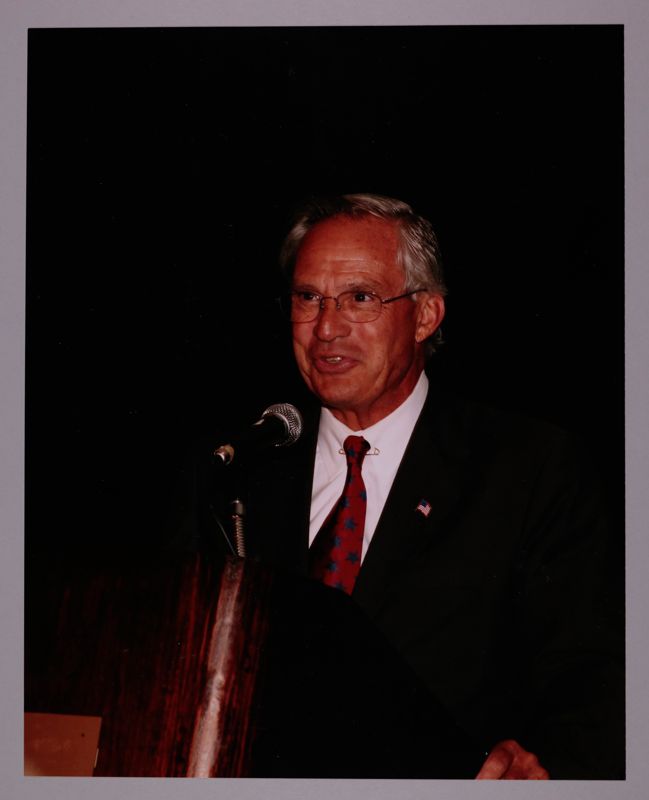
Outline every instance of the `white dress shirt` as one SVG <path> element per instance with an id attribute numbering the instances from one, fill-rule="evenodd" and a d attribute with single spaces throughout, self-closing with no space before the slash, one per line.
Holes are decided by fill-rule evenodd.
<path id="1" fill-rule="evenodd" d="M 334 417 L 328 409 L 323 408 L 320 419 L 314 473 L 311 504 L 309 544 L 311 544 L 330 511 L 342 493 L 347 470 L 345 454 L 342 450 L 344 440 L 350 435 L 362 436 L 369 442 L 370 448 L 363 461 L 362 472 L 367 494 L 367 507 L 362 549 L 362 560 L 366 553 L 414 427 L 424 405 L 428 390 L 428 380 L 423 370 L 414 390 L 403 403 L 386 417 L 365 430 L 353 431 Z"/>

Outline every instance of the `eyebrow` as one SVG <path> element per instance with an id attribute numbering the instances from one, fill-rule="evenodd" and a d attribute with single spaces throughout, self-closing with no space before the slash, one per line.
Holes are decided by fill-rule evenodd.
<path id="1" fill-rule="evenodd" d="M 342 288 L 338 290 L 338 294 L 349 291 L 368 291 L 379 295 L 383 289 L 378 282 L 369 279 L 361 281 L 354 281 L 344 284 Z M 318 294 L 323 294 L 323 292 L 312 284 L 304 283 L 294 284 L 292 291 L 311 291 Z"/>
<path id="2" fill-rule="evenodd" d="M 346 291 L 353 290 L 368 290 L 377 293 L 381 290 L 381 286 L 377 281 L 369 280 L 356 281 L 349 283 L 347 287 Z"/>

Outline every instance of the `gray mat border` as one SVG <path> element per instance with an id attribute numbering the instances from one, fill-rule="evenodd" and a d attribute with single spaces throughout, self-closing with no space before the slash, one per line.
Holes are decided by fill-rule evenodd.
<path id="1" fill-rule="evenodd" d="M 649 563 L 646 530 L 646 483 L 649 472 L 649 452 L 645 422 L 649 406 L 647 305 L 649 276 L 646 269 L 647 238 L 649 123 L 645 101 L 649 74 L 649 5 L 643 0 L 547 0 L 543 3 L 512 0 L 400 0 L 399 4 L 380 0 L 300 0 L 193 0 L 118 0 L 111 4 L 90 0 L 4 0 L 0 12 L 0 264 L 0 318 L 1 322 L 0 387 L 3 455 L 0 461 L 0 509 L 5 550 L 0 569 L 0 615 L 4 645 L 0 657 L 2 739 L 0 751 L 0 790 L 6 798 L 114 798 L 221 797 L 322 798 L 439 798 L 533 796 L 579 798 L 646 797 L 649 704 L 646 689 L 647 626 L 643 610 L 649 603 L 644 575 Z M 240 780 L 194 781 L 162 779 L 63 779 L 22 777 L 23 506 L 24 302 L 26 53 L 28 27 L 74 27 L 354 25 L 619 24 L 625 24 L 626 176 L 626 346 L 628 609 L 628 778 L 625 782 L 475 783 L 463 781 L 294 781 Z"/>

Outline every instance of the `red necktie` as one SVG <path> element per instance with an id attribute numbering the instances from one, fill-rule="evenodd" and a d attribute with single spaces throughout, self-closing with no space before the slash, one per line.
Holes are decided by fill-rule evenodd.
<path id="1" fill-rule="evenodd" d="M 315 538 L 309 552 L 309 576 L 351 595 L 360 566 L 361 554 L 367 502 L 366 491 L 361 472 L 362 462 L 370 446 L 361 436 L 348 436 L 343 444 L 347 461 L 347 474 L 343 493 L 330 513 Z"/>

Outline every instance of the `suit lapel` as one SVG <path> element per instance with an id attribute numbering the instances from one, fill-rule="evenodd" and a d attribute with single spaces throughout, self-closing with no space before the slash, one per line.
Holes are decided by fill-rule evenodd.
<path id="1" fill-rule="evenodd" d="M 356 601 L 371 615 L 379 611 L 390 584 L 406 563 L 417 559 L 419 554 L 435 546 L 443 523 L 459 501 L 467 455 L 458 448 L 450 448 L 447 444 L 451 438 L 445 428 L 448 422 L 441 410 L 439 401 L 431 387 L 425 406 L 415 427 L 361 568 L 353 595 Z M 416 509 L 421 500 L 429 503 L 430 509 L 427 515 Z"/>
<path id="2" fill-rule="evenodd" d="M 290 448 L 271 451 L 270 457 L 250 480 L 251 491 L 255 493 L 250 505 L 257 512 L 257 517 L 251 525 L 255 532 L 255 551 L 265 560 L 278 566 L 305 573 L 308 557 L 308 533 L 313 471 L 319 420 L 319 408 L 304 413 L 304 429 L 299 441 Z"/>

